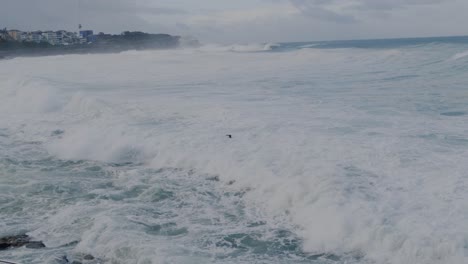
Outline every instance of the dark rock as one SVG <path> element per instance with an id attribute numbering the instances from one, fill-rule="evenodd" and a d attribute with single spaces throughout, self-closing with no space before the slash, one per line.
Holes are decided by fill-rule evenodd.
<path id="1" fill-rule="evenodd" d="M 78 261 L 74 261 L 70 264 L 81 264 L 83 263 Z"/>
<path id="2" fill-rule="evenodd" d="M 219 176 L 215 176 L 207 178 L 208 181 L 214 181 L 219 182 L 220 180 Z"/>
<path id="3" fill-rule="evenodd" d="M 82 258 L 85 260 L 94 260 L 95 259 L 94 256 L 93 256 L 89 254 L 86 255 Z"/>
<path id="4" fill-rule="evenodd" d="M 28 248 L 36 249 L 39 248 L 43 248 L 46 246 L 40 241 L 31 241 L 31 238 L 25 234 L 21 234 L 21 235 L 5 237 L 4 238 L 0 238 L 0 250 L 5 250 L 11 248 L 16 248 L 20 247 L 25 246 Z"/>
<path id="5" fill-rule="evenodd" d="M 340 257 L 334 254 L 328 254 L 324 253 L 322 254 L 317 254 L 309 255 L 308 258 L 310 260 L 318 260 L 322 259 L 336 261 L 336 262 L 340 261 Z"/>
<path id="6" fill-rule="evenodd" d="M 70 263 L 70 262 L 67 257 L 68 256 L 62 256 L 62 257 L 57 259 L 57 263 L 62 264 L 66 264 Z"/>
<path id="7" fill-rule="evenodd" d="M 0 250 L 4 250 L 8 248 L 10 246 L 8 244 L 4 243 L 0 243 Z"/>
<path id="8" fill-rule="evenodd" d="M 70 242 L 59 247 L 68 247 L 75 246 L 80 242 L 78 241 L 74 241 Z"/>
<path id="9" fill-rule="evenodd" d="M 229 185 L 233 185 L 235 182 L 235 180 L 232 180 L 227 183 Z"/>
<path id="10" fill-rule="evenodd" d="M 65 131 L 60 129 L 56 129 L 58 130 L 54 130 L 51 134 L 52 136 L 56 136 L 61 135 L 65 133 Z"/>
<path id="11" fill-rule="evenodd" d="M 26 235 L 19 235 L 17 236 L 12 236 L 8 237 L 0 238 L 0 250 L 9 249 L 7 248 L 16 247 L 20 247 L 25 245 L 29 242 L 30 238 Z"/>
<path id="12" fill-rule="evenodd" d="M 19 263 L 9 262 L 11 261 L 0 260 L 0 263 L 9 264 L 17 264 Z"/>
<path id="13" fill-rule="evenodd" d="M 45 248 L 45 244 L 44 246 L 43 242 L 39 241 L 34 241 L 30 242 L 25 245 L 27 247 L 25 248 L 36 249 L 41 248 Z"/>

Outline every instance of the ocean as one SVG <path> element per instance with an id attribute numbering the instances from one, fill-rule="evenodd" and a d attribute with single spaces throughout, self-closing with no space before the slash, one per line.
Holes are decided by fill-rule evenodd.
<path id="1" fill-rule="evenodd" d="M 46 245 L 43 249 L 19 248 L 0 251 L 0 259 L 17 263 L 124 263 L 128 264 L 195 263 L 427 264 L 468 264 L 468 37 L 237 45 L 205 45 L 198 48 L 149 51 L 130 51 L 117 54 L 54 56 L 0 60 L 0 237 L 25 234 Z"/>

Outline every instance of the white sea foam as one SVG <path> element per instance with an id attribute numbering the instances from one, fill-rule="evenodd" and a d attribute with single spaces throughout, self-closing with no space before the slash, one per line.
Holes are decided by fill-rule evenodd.
<path id="1" fill-rule="evenodd" d="M 117 54 L 68 56 L 21 59 L 0 62 L 1 128 L 8 128 L 21 141 L 40 140 L 48 153 L 64 160 L 89 160 L 93 162 L 123 162 L 144 163 L 136 170 L 113 174 L 110 180 L 115 193 L 93 191 L 96 196 L 110 196 L 108 203 L 70 205 L 50 214 L 33 234 L 55 247 L 79 238 L 77 251 L 88 252 L 122 263 L 188 262 L 177 257 L 182 248 L 163 240 L 146 244 L 138 239 L 145 236 L 127 220 L 142 221 L 132 209 L 145 205 L 145 192 L 132 196 L 131 191 L 156 185 L 151 175 L 143 174 L 144 169 L 176 168 L 219 176 L 222 183 L 235 182 L 231 185 L 218 185 L 218 192 L 248 190 L 242 201 L 274 226 L 284 222 L 304 240 L 304 250 L 311 253 L 362 256 L 365 263 L 467 263 L 468 216 L 466 179 L 468 146 L 466 136 L 468 116 L 446 117 L 440 115 L 443 109 L 460 107 L 466 95 L 459 82 L 441 72 L 451 69 L 450 62 L 420 68 L 429 58 L 421 56 L 417 50 L 326 50 L 306 49 L 282 53 L 242 53 L 265 49 L 260 46 L 205 47 L 190 50 L 133 52 Z M 176 173 L 167 177 L 192 182 L 194 187 L 204 180 L 199 175 L 181 176 Z M 84 233 L 68 237 L 73 220 L 83 224 Z M 111 202 L 122 195 L 135 204 Z M 199 198 L 198 202 L 217 217 L 218 213 Z M 467 80 L 466 72 L 455 72 L 456 80 Z M 65 132 L 56 138 L 49 135 L 59 128 Z M 434 69 L 441 73 L 437 77 L 431 73 Z M 227 200 L 225 206 L 236 204 Z"/>
<path id="2" fill-rule="evenodd" d="M 454 54 L 456 55 L 453 55 L 451 59 L 454 60 L 458 60 L 464 58 L 468 56 L 468 51 L 463 51 L 465 52 L 461 52 Z"/>
<path id="3" fill-rule="evenodd" d="M 233 44 L 229 45 L 211 44 L 207 44 L 197 48 L 198 50 L 207 51 L 212 51 L 225 52 L 227 51 L 232 52 L 252 52 L 269 51 L 276 47 L 279 47 L 279 44 L 271 43 L 259 44 L 255 43 L 252 43 L 248 44 Z"/>

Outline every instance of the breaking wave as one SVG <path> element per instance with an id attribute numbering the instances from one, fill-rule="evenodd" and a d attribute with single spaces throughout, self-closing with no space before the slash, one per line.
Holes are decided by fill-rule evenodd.
<path id="1" fill-rule="evenodd" d="M 24 248 L 0 252 L 0 258 L 26 263 L 56 263 L 65 256 L 80 261 L 86 253 L 105 263 L 431 263 L 467 263 L 468 219 L 466 173 L 468 166 L 464 159 L 468 154 L 466 90 L 467 68 L 465 57 L 468 44 L 397 46 L 379 49 L 353 48 L 321 49 L 306 44 L 207 46 L 189 49 L 158 51 L 137 51 L 118 54 L 19 58 L 0 62 L 0 218 L 0 237 L 20 231 L 44 242 L 47 248 L 40 252 Z"/>
<path id="2" fill-rule="evenodd" d="M 243 44 L 225 45 L 211 44 L 207 44 L 199 48 L 199 50 L 206 51 L 233 52 L 253 52 L 270 51 L 274 49 L 275 48 L 280 47 L 280 44 L 271 43 L 261 44 L 257 44 L 251 43 L 253 44 Z"/>

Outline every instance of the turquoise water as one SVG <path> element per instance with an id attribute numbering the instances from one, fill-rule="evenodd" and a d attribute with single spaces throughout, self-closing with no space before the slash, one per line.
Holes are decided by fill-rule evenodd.
<path id="1" fill-rule="evenodd" d="M 468 256 L 468 211 L 467 196 L 468 162 L 468 39 L 464 37 L 445 38 L 266 44 L 221 46 L 207 45 L 199 48 L 162 51 L 132 51 L 118 54 L 58 56 L 4 60 L 0 64 L 0 237 L 24 233 L 45 243 L 46 249 L 19 248 L 0 252 L 0 259 L 21 263 L 66 263 L 65 259 L 92 263 L 466 263 Z M 86 254 L 94 255 L 95 260 L 82 260 Z"/>

